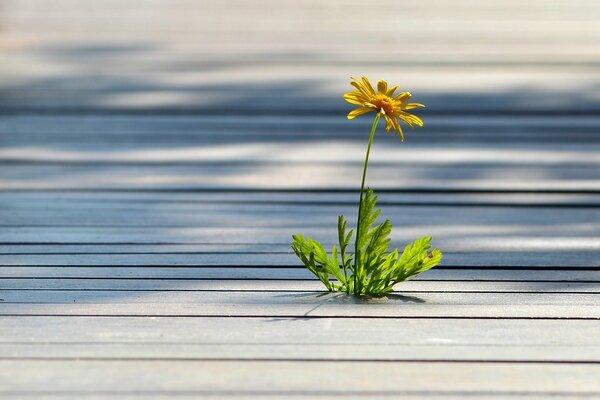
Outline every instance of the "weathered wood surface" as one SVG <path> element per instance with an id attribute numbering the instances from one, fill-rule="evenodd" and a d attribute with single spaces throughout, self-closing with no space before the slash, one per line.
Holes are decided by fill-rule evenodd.
<path id="1" fill-rule="evenodd" d="M 440 293 L 428 292 L 408 295 L 398 294 L 379 299 L 359 299 L 343 294 L 324 294 L 320 292 L 250 292 L 223 291 L 196 292 L 182 291 L 171 292 L 151 291 L 37 290 L 33 291 L 13 290 L 3 290 L 2 315 L 140 316 L 174 316 L 199 317 L 204 316 L 227 317 L 249 316 L 262 317 L 295 317 L 300 318 L 323 317 L 360 317 L 405 318 L 409 317 L 426 318 L 529 318 L 600 319 L 600 307 L 597 303 L 598 294 L 588 293 L 473 293 Z"/>
<path id="2" fill-rule="evenodd" d="M 62 0 L 0 1 L 0 398 L 53 398 L 316 398 L 493 399 L 599 398 L 600 332 L 600 77 L 600 6 L 595 1 L 422 1 L 418 2 L 374 1 L 204 1 Z M 342 212 L 353 223 L 369 118 L 345 121 L 348 107 L 341 98 L 351 74 L 398 81 L 428 107 L 421 112 L 426 128 L 408 132 L 405 144 L 380 132 L 373 147 L 367 184 L 377 189 L 383 214 L 396 225 L 391 244 L 401 246 L 416 236 L 430 235 L 445 254 L 443 265 L 401 286 L 387 299 L 353 299 L 343 295 L 322 295 L 320 285 L 289 251 L 291 233 L 308 234 L 332 246 L 337 215 Z"/>
<path id="3" fill-rule="evenodd" d="M 99 279 L 128 279 L 193 280 L 212 279 L 299 280 L 314 279 L 306 269 L 298 265 L 290 267 L 277 266 L 273 267 L 240 267 L 230 266 L 208 267 L 164 266 L 139 266 L 135 267 L 119 266 L 56 267 L 50 266 L 41 267 L 22 266 L 2 268 L 2 279 L 34 279 L 36 283 L 40 279 Z M 600 281 L 600 272 L 595 268 L 583 271 L 573 268 L 527 268 L 523 270 L 519 268 L 482 268 L 469 267 L 457 269 L 438 269 L 429 271 L 417 279 L 432 281 L 452 280 L 465 281 L 521 281 L 534 282 L 538 281 L 551 282 L 559 281 L 575 283 L 586 282 L 596 283 Z"/>
<path id="4" fill-rule="evenodd" d="M 248 280 L 231 280 L 191 279 L 184 280 L 170 279 L 147 279 L 143 280 L 129 279 L 62 279 L 58 278 L 18 279 L 4 278 L 0 283 L 0 288 L 4 290 L 49 290 L 136 291 L 191 291 L 211 292 L 209 291 L 289 292 L 322 291 L 321 283 L 313 279 L 309 280 L 263 280 L 259 282 Z M 509 277 L 523 279 L 517 281 L 513 279 L 509 282 L 499 280 L 489 281 L 456 281 L 457 277 L 450 273 L 442 275 L 436 280 L 430 279 L 432 274 L 423 275 L 403 284 L 400 288 L 402 293 L 415 292 L 465 292 L 522 293 L 526 292 L 541 293 L 595 293 L 600 292 L 598 282 L 590 281 L 596 275 L 592 273 L 579 273 L 580 277 L 587 280 L 553 281 L 541 280 L 544 276 L 556 278 L 555 274 L 542 274 L 537 281 L 526 281 L 524 274 L 516 274 L 512 271 Z M 496 275 L 501 278 L 500 274 Z"/>
<path id="5" fill-rule="evenodd" d="M 597 364 L 530 363 L 410 362 L 381 362 L 309 361 L 301 362 L 293 360 L 262 361 L 218 360 L 127 360 L 0 360 L 0 367 L 16 374 L 31 374 L 31 379 L 12 383 L 8 394 L 23 392 L 31 394 L 30 386 L 43 387 L 48 391 L 85 393 L 96 391 L 116 396 L 133 392 L 143 396 L 153 392 L 178 394 L 182 392 L 188 396 L 227 395 L 241 395 L 259 397 L 276 393 L 280 395 L 342 395 L 354 392 L 377 395 L 398 396 L 409 394 L 425 396 L 447 393 L 470 395 L 518 393 L 545 394 L 549 396 L 571 395 L 590 396 L 600 390 L 600 384 L 597 379 L 600 368 Z M 369 371 L 369 380 L 364 379 L 365 371 Z M 78 380 L 72 381 L 71 376 L 80 376 Z M 432 381 L 436 382 L 436 390 L 432 389 Z M 571 385 L 569 390 L 565 391 L 565 384 Z"/>
<path id="6" fill-rule="evenodd" d="M 27 357 L 32 358 L 84 357 L 101 359 L 162 358 L 197 358 L 255 359 L 260 358 L 338 359 L 433 360 L 490 361 L 494 360 L 581 361 L 598 361 L 600 350 L 594 333 L 600 322 L 592 320 L 471 319 L 315 318 L 216 318 L 212 317 L 190 318 L 165 318 L 107 317 L 99 319 L 95 317 L 4 317 L 0 320 L 7 329 L 0 332 L 0 350 L 5 358 Z M 356 346 L 354 352 L 349 346 Z"/>

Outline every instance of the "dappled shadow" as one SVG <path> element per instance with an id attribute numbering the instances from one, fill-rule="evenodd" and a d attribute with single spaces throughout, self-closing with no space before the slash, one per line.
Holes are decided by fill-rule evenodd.
<path id="1" fill-rule="evenodd" d="M 598 236 L 600 220 L 596 206 L 519 207 L 508 199 L 493 207 L 482 207 L 478 200 L 441 205 L 438 198 L 466 193 L 527 192 L 570 194 L 598 193 L 599 96 L 600 84 L 594 60 L 579 64 L 563 55 L 559 61 L 495 61 L 482 54 L 478 60 L 423 58 L 417 60 L 349 53 L 344 57 L 303 48 L 228 52 L 200 46 L 184 51 L 168 39 L 125 40 L 99 36 L 90 41 L 67 35 L 53 39 L 6 32 L 0 13 L 0 35 L 12 43 L 6 57 L 0 89 L 0 181 L 2 190 L 81 191 L 118 193 L 161 191 L 174 194 L 219 191 L 289 191 L 291 199 L 228 203 L 226 194 L 203 202 L 195 198 L 144 203 L 126 198 L 95 203 L 75 199 L 70 203 L 43 193 L 38 199 L 8 199 L 0 210 L 0 223 L 23 242 L 113 243 L 116 231 L 123 242 L 152 244 L 225 243 L 231 251 L 238 245 L 240 254 L 213 264 L 220 268 L 257 263 L 244 258 L 262 243 L 283 244 L 297 228 L 319 238 L 333 238 L 337 212 L 353 215 L 356 207 L 347 200 L 324 203 L 319 195 L 356 192 L 370 118 L 347 122 L 344 117 L 350 107 L 341 99 L 350 74 L 361 73 L 401 80 L 427 108 L 419 113 L 427 123 L 425 129 L 409 133 L 407 144 L 382 134 L 374 145 L 368 184 L 385 193 L 415 195 L 409 203 L 401 201 L 383 206 L 383 214 L 399 227 L 392 244 L 400 246 L 417 235 L 432 234 L 447 253 L 450 267 L 504 267 L 530 265 L 561 267 L 589 267 L 599 244 L 586 238 Z M 342 295 L 323 298 L 311 293 L 277 295 L 300 299 L 355 304 L 424 303 L 417 297 L 393 294 L 384 299 L 364 299 Z M 183 249 L 172 253 L 163 266 L 183 265 L 207 267 Z M 150 252 L 140 251 L 129 259 L 86 258 L 87 267 L 108 263 L 144 265 L 134 258 Z M 263 252 L 289 265 L 294 262 L 287 247 Z M 98 292 L 98 299 L 132 296 L 127 290 Z M 314 189 L 316 198 L 302 204 L 292 196 Z M 5 256 L 5 265 L 23 265 L 24 254 Z M 420 204 L 423 193 L 439 194 L 433 204 Z M 62 267 L 87 268 L 73 256 Z M 165 289 L 177 290 L 177 283 L 165 284 Z M 155 259 L 145 268 L 158 266 Z M 550 281 L 547 290 L 557 289 Z"/>

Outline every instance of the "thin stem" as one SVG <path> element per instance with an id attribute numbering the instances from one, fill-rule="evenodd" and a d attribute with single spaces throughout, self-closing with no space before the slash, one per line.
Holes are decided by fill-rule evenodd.
<path id="1" fill-rule="evenodd" d="M 363 202 L 363 195 L 370 150 L 374 137 L 375 131 L 381 116 L 382 115 L 378 112 L 374 120 L 371 130 L 368 143 L 364 165 L 363 170 L 361 186 L 360 191 L 360 195 L 355 242 L 354 271 L 354 291 L 356 294 L 358 287 L 358 273 L 362 266 L 360 264 L 361 257 L 360 256 L 359 241 L 360 237 L 360 224 Z"/>

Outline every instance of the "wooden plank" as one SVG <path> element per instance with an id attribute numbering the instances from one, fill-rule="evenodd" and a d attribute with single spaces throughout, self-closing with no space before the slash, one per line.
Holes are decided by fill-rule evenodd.
<path id="1" fill-rule="evenodd" d="M 184 205 L 219 204 L 310 205 L 331 205 L 356 206 L 359 201 L 356 191 L 284 191 L 278 190 L 268 191 L 252 190 L 239 192 L 231 190 L 190 192 L 192 191 L 173 192 L 116 191 L 118 192 L 102 191 L 81 192 L 73 191 L 15 191 L 1 190 L 0 205 L 14 208 L 21 207 L 33 210 L 37 208 L 66 206 L 76 208 L 94 207 L 96 209 L 108 209 L 130 205 L 165 207 Z M 502 192 L 488 193 L 474 192 L 470 193 L 452 192 L 437 193 L 398 191 L 400 192 L 378 191 L 379 205 L 386 206 L 431 206 L 435 205 L 458 206 L 535 207 L 596 207 L 600 205 L 600 194 L 588 193 L 534 193 Z"/>
<path id="2" fill-rule="evenodd" d="M 220 243 L 239 244 L 288 244 L 293 233 L 299 233 L 319 239 L 325 244 L 335 242 L 336 217 L 328 228 L 307 226 L 302 228 L 260 227 L 256 228 L 244 227 L 239 228 L 233 227 L 151 227 L 80 227 L 76 226 L 66 227 L 4 227 L 0 232 L 0 242 L 7 244 L 108 244 L 116 243 L 127 244 L 215 244 Z M 427 235 L 433 236 L 437 240 L 449 240 L 452 234 L 454 238 L 477 237 L 490 241 L 496 238 L 518 239 L 522 237 L 531 239 L 535 236 L 542 238 L 556 238 L 556 230 L 560 228 L 561 238 L 580 238 L 586 242 L 586 238 L 597 233 L 596 222 L 566 225 L 564 223 L 541 225 L 519 225 L 467 224 L 445 225 L 440 224 L 423 226 L 404 226 L 392 232 L 391 238 L 394 243 Z M 593 239 L 587 239 L 593 248 Z"/>
<path id="3" fill-rule="evenodd" d="M 349 109 L 338 97 L 348 90 L 348 65 L 303 65 L 287 62 L 277 65 L 260 65 L 236 64 L 216 77 L 196 69 L 185 72 L 186 83 L 180 84 L 184 72 L 171 70 L 151 71 L 108 69 L 94 80 L 84 67 L 76 74 L 58 74 L 53 81 L 46 79 L 26 86 L 15 84 L 31 76 L 31 69 L 37 69 L 43 75 L 48 63 L 28 67 L 17 59 L 12 68 L 6 71 L 4 88 L 11 91 L 11 97 L 0 99 L 0 104 L 6 112 L 31 112 L 110 113 L 114 112 L 207 113 L 226 115 L 260 113 L 269 115 L 282 114 L 288 115 L 324 113 L 344 115 Z M 541 69 L 539 65 L 510 67 L 494 65 L 487 69 L 455 68 L 441 68 L 434 63 L 400 71 L 398 65 L 377 65 L 378 74 L 393 82 L 409 83 L 410 91 L 419 95 L 415 98 L 438 112 L 478 115 L 485 113 L 575 113 L 596 114 L 598 89 L 593 85 L 596 79 L 597 65 Z M 370 63 L 352 66 L 357 72 L 372 68 Z M 519 90 L 526 84 L 530 90 Z"/>
<path id="4" fill-rule="evenodd" d="M 600 319 L 600 307 L 597 303 L 597 295 L 581 293 L 574 294 L 494 293 L 422 293 L 407 295 L 393 294 L 384 299 L 362 299 L 338 293 L 307 292 L 303 293 L 291 292 L 141 292 L 71 291 L 37 291 L 3 290 L 3 300 L 0 304 L 0 315 L 129 316 L 223 316 L 234 317 L 247 316 L 312 318 L 317 317 L 454 318 L 533 318 Z"/>
<path id="5" fill-rule="evenodd" d="M 495 343 L 501 346 L 533 345 L 548 346 L 548 352 L 552 352 L 551 345 L 566 346 L 596 346 L 599 339 L 594 333 L 600 322 L 591 320 L 558 320 L 434 319 L 337 318 L 320 318 L 301 320 L 294 318 L 282 318 L 275 321 L 270 318 L 182 318 L 94 317 L 16 317 L 2 316 L 0 320 L 5 328 L 0 333 L 0 344 L 20 343 L 127 344 L 154 344 L 158 345 L 181 344 L 270 344 L 277 346 L 287 344 L 308 345 L 312 344 L 347 345 L 373 344 L 394 345 L 439 347 L 440 352 L 453 345 L 491 345 Z"/>
<path id="6" fill-rule="evenodd" d="M 311 280 L 315 278 L 307 269 L 299 265 L 291 267 L 237 267 L 233 266 L 217 267 L 196 267 L 174 266 L 150 267 L 146 266 L 130 267 L 123 266 L 105 267 L 55 267 L 51 266 L 41 267 L 28 267 L 24 266 L 14 267 L 0 266 L 0 279 L 151 279 L 178 279 L 183 280 L 222 279 L 295 280 Z M 541 268 L 532 268 L 528 270 L 488 268 L 454 269 L 436 268 L 428 271 L 416 278 L 426 280 L 483 281 L 526 281 L 535 282 L 539 281 L 550 282 L 600 282 L 600 270 L 580 270 L 567 268 L 562 270 L 549 270 Z"/>
<path id="7" fill-rule="evenodd" d="M 180 165 L 209 164 L 224 165 L 229 164 L 276 164 L 284 166 L 322 164 L 362 165 L 365 143 L 364 134 L 354 140 L 329 138 L 326 142 L 315 143 L 315 137 L 294 136 L 295 142 L 275 140 L 254 141 L 229 139 L 216 144 L 205 139 L 200 143 L 173 143 L 169 146 L 144 144 L 131 146 L 123 145 L 100 148 L 94 143 L 61 150 L 59 143 L 54 143 L 51 148 L 28 145 L 0 148 L 0 161 L 8 163 L 17 162 L 88 165 L 108 164 L 137 164 L 150 165 L 175 164 Z M 513 143 L 456 143 L 451 141 L 401 144 L 396 139 L 388 135 L 373 143 L 373 161 L 374 165 L 389 165 L 404 166 L 409 172 L 411 167 L 424 165 L 431 166 L 475 167 L 504 165 L 516 167 L 524 166 L 553 168 L 557 166 L 570 167 L 587 167 L 600 165 L 599 146 L 595 142 L 573 143 L 522 143 L 516 150 Z"/>
<path id="8" fill-rule="evenodd" d="M 39 255 L 54 254 L 143 254 L 168 253 L 176 254 L 193 253 L 275 253 L 280 252 L 287 253 L 289 248 L 287 244 L 178 244 L 167 245 L 153 244 L 141 244 L 135 245 L 114 243 L 109 245 L 87 244 L 55 244 L 51 245 L 45 244 L 0 244 L 0 254 L 8 255 L 27 254 L 35 254 Z"/>
<path id="9" fill-rule="evenodd" d="M 8 372 L 1 394 L 40 393 L 40 387 L 46 392 L 59 391 L 65 393 L 92 393 L 105 390 L 105 394 L 126 394 L 130 392 L 191 393 L 198 395 L 226 394 L 243 392 L 247 395 L 291 395 L 298 393 L 306 395 L 333 394 L 340 396 L 357 391 L 364 396 L 375 395 L 401 396 L 405 394 L 420 395 L 440 394 L 456 392 L 465 396 L 519 393 L 551 395 L 598 395 L 600 388 L 596 375 L 600 372 L 600 366 L 593 364 L 548 364 L 392 362 L 388 363 L 366 362 L 332 362 L 246 361 L 163 361 L 150 363 L 144 360 L 134 361 L 82 360 L 75 361 L 41 361 L 8 360 L 0 362 L 0 368 Z M 365 371 L 370 374 L 365 379 Z"/>
<path id="10" fill-rule="evenodd" d="M 293 114 L 334 113 L 342 115 L 349 109 L 339 98 L 340 94 L 348 91 L 348 65 L 303 65 L 288 63 L 270 66 L 239 64 L 221 74 L 218 79 L 202 71 L 194 70 L 186 71 L 186 85 L 181 85 L 182 71 L 108 70 L 93 80 L 86 69 L 79 70 L 79 74 L 57 75 L 53 81 L 46 80 L 26 86 L 15 84 L 31 76 L 31 72 L 24 74 L 27 68 L 17 59 L 12 69 L 6 71 L 4 88 L 11 91 L 12 96 L 0 99 L 0 104 L 6 112 L 64 112 L 89 113 L 136 112 L 238 114 Z M 426 104 L 430 109 L 446 113 L 469 113 L 473 115 L 484 113 L 577 113 L 596 114 L 599 106 L 594 99 L 598 91 L 594 85 L 597 66 L 568 66 L 563 69 L 551 68 L 543 70 L 537 65 L 512 68 L 493 66 L 487 69 L 445 68 L 430 64 L 398 72 L 398 65 L 377 65 L 378 74 L 393 82 L 409 82 L 411 92 L 419 94 L 417 100 Z M 356 71 L 368 70 L 370 64 L 352 65 Z M 45 63 L 34 68 L 41 72 L 49 66 Z M 528 85 L 529 91 L 519 90 L 524 85 Z M 162 82 L 157 88 L 156 80 Z"/>
<path id="11" fill-rule="evenodd" d="M 600 362 L 600 345 L 583 346 L 579 345 L 560 346 L 555 344 L 542 345 L 532 344 L 527 346 L 526 354 L 522 344 L 513 346 L 507 345 L 450 345 L 442 351 L 438 350 L 439 345 L 418 345 L 365 343 L 359 344 L 355 343 L 347 345 L 337 343 L 317 344 L 303 344 L 291 343 L 275 345 L 271 344 L 194 343 L 178 344 L 110 343 L 106 344 L 86 343 L 31 343 L 20 343 L 0 344 L 0 359 L 39 359 L 43 360 L 62 359 L 133 359 L 153 361 L 157 359 L 230 360 L 291 360 L 298 361 L 327 359 L 333 361 L 360 360 L 369 360 L 382 362 L 401 361 L 486 361 L 491 360 L 505 362 L 572 362 L 591 363 Z"/>
<path id="12" fill-rule="evenodd" d="M 365 140 L 368 121 L 348 121 L 341 115 L 304 115 L 298 116 L 274 115 L 231 115 L 226 118 L 210 115 L 87 115 L 83 116 L 58 114 L 21 116 L 23 115 L 3 115 L 0 124 L 0 140 L 6 147 L 21 146 L 35 147 L 48 144 L 64 149 L 76 149 L 93 143 L 97 150 L 117 147 L 126 148 L 135 144 L 136 148 L 159 145 L 168 148 L 184 145 L 198 145 L 210 143 L 252 143 L 270 141 L 294 143 L 300 140 L 329 138 L 327 139 Z M 583 141 L 593 143 L 598 142 L 597 127 L 600 123 L 600 118 L 592 115 L 571 116 L 551 115 L 541 117 L 533 115 L 514 115 L 509 118 L 503 115 L 474 116 L 470 115 L 446 116 L 423 110 L 427 125 L 409 138 L 411 144 L 424 142 L 430 144 L 439 141 L 454 145 L 461 144 L 492 144 L 505 142 L 536 143 L 544 149 L 550 143 L 558 142 L 569 146 Z"/>
<path id="13" fill-rule="evenodd" d="M 592 293 L 567 293 L 521 292 L 513 296 L 509 293 L 492 291 L 488 292 L 447 292 L 427 291 L 419 292 L 419 296 L 423 296 L 422 301 L 391 294 L 389 298 L 363 298 L 336 292 L 327 292 L 320 289 L 312 291 L 295 290 L 287 291 L 268 291 L 264 290 L 248 291 L 223 290 L 215 291 L 153 291 L 135 290 L 127 291 L 79 290 L 36 290 L 30 291 L 3 289 L 3 305 L 20 304 L 110 304 L 120 304 L 122 299 L 126 299 L 129 305 L 145 304 L 159 302 L 166 304 L 181 304 L 191 305 L 196 304 L 226 306 L 233 304 L 256 305 L 286 305 L 321 304 L 342 305 L 346 303 L 376 308 L 397 308 L 401 303 L 440 305 L 492 305 L 505 304 L 509 307 L 516 305 L 547 305 L 560 303 L 576 306 L 599 306 L 592 301 L 598 297 Z"/>
<path id="14" fill-rule="evenodd" d="M 114 206 L 81 204 L 45 204 L 39 203 L 34 207 L 12 202 L 0 210 L 0 219 L 2 226 L 91 226 L 117 227 L 121 226 L 202 227 L 300 227 L 319 227 L 335 225 L 339 214 L 347 215 L 352 220 L 358 205 L 312 204 L 223 204 L 219 203 L 183 204 L 119 204 Z M 380 206 L 383 215 L 398 225 L 432 225 L 441 220 L 446 224 L 471 225 L 484 222 L 490 225 L 528 225 L 533 226 L 558 224 L 573 225 L 589 222 L 591 227 L 596 222 L 600 223 L 600 207 L 576 207 L 560 209 L 549 207 L 532 210 L 526 207 L 458 206 L 430 205 L 416 206 L 400 206 L 384 204 Z"/>
<path id="15" fill-rule="evenodd" d="M 351 168 L 339 165 L 317 164 L 306 165 L 279 163 L 275 165 L 214 165 L 125 165 L 121 166 L 111 165 L 92 166 L 80 165 L 16 165 L 0 170 L 0 184 L 4 189 L 15 190 L 184 190 L 271 190 L 275 189 L 282 190 L 356 190 L 356 182 L 360 181 L 360 163 L 353 164 Z M 417 190 L 478 191 L 534 191 L 589 192 L 598 193 L 598 165 L 557 167 L 553 169 L 545 166 L 494 166 L 482 165 L 458 166 L 440 165 L 436 166 L 402 165 L 380 165 L 373 161 L 369 170 L 369 185 L 382 190 L 413 191 Z"/>
<path id="16" fill-rule="evenodd" d="M 54 359 L 58 358 L 135 359 L 222 359 L 371 360 L 489 361 L 600 362 L 600 344 L 597 335 L 589 334 L 600 328 L 600 322 L 588 320 L 491 320 L 381 319 L 309 319 L 305 320 L 256 318 L 157 318 L 153 319 L 137 318 L 0 317 L 0 321 L 5 328 L 0 335 L 0 359 L 13 358 Z"/>
<path id="17" fill-rule="evenodd" d="M 79 163 L 154 163 L 241 162 L 301 162 L 309 164 L 313 161 L 342 162 L 360 162 L 364 152 L 368 120 L 354 124 L 350 134 L 345 134 L 349 124 L 340 114 L 337 125 L 330 122 L 336 117 L 330 117 L 323 122 L 325 129 L 316 126 L 308 127 L 302 122 L 310 117 L 298 118 L 296 123 L 285 130 L 285 125 L 269 125 L 250 119 L 246 123 L 254 128 L 250 132 L 242 125 L 235 135 L 220 132 L 224 127 L 210 133 L 190 134 L 187 129 L 182 137 L 171 131 L 178 128 L 164 125 L 162 134 L 154 134 L 147 137 L 134 132 L 118 133 L 105 133 L 111 126 L 104 127 L 102 133 L 91 138 L 89 134 L 74 133 L 69 136 L 38 132 L 34 138 L 24 134 L 20 140 L 15 139 L 15 130 L 20 131 L 28 127 L 0 127 L 4 133 L 0 137 L 7 145 L 0 150 L 0 161 L 7 162 L 17 161 Z M 476 131 L 461 141 L 461 136 L 475 128 L 461 125 L 453 132 L 446 127 L 434 126 L 431 130 L 438 135 L 428 135 L 429 124 L 422 131 L 406 132 L 410 140 L 401 146 L 397 138 L 382 133 L 374 143 L 373 151 L 379 162 L 413 164 L 481 163 L 496 164 L 500 163 L 542 165 L 563 164 L 582 165 L 599 163 L 600 158 L 597 154 L 598 144 L 590 134 L 584 141 L 571 140 L 571 132 L 576 136 L 576 128 L 562 128 L 563 141 L 548 141 L 537 135 L 527 141 L 527 133 L 517 129 L 515 134 L 503 139 L 504 132 L 516 129 L 499 126 L 475 127 Z M 514 140 L 519 140 L 520 147 L 514 148 Z M 486 130 L 487 134 L 478 135 L 480 130 Z M 143 121 L 141 128 L 149 123 Z M 272 131 L 265 136 L 267 129 Z M 303 130 L 308 130 L 306 137 Z"/>
<path id="18" fill-rule="evenodd" d="M 102 228 L 118 237 L 118 229 L 143 231 L 157 227 L 163 232 L 171 231 L 176 232 L 199 231 L 198 240 L 212 241 L 207 233 L 217 228 L 234 230 L 241 233 L 245 230 L 258 232 L 262 230 L 276 243 L 282 243 L 294 233 L 310 234 L 322 238 L 330 236 L 328 243 L 336 239 L 324 232 L 336 233 L 337 219 L 341 213 L 354 224 L 357 206 L 317 205 L 227 205 L 169 206 L 137 205 L 98 209 L 93 207 L 54 207 L 50 205 L 42 210 L 9 206 L 0 211 L 0 226 L 20 233 L 36 231 L 49 232 L 53 229 L 64 231 L 73 228 Z M 600 208 L 580 207 L 561 209 L 547 207 L 538 209 L 500 207 L 388 206 L 384 204 L 381 208 L 381 219 L 390 219 L 398 231 L 413 232 L 431 229 L 433 235 L 440 240 L 439 245 L 458 251 L 487 249 L 492 250 L 591 250 L 600 248 L 600 239 L 594 236 L 600 231 Z M 544 233 L 539 232 L 558 226 L 564 226 L 559 235 L 552 231 Z M 449 236 L 447 226 L 456 226 L 456 236 Z M 395 243 L 407 239 L 405 232 L 401 238 L 394 234 Z M 279 231 L 283 234 L 278 240 L 273 237 L 272 231 Z M 488 233 L 491 226 L 497 228 L 495 234 Z M 32 243 L 28 238 L 22 241 Z M 285 247 L 277 251 L 287 251 Z"/>
<path id="19" fill-rule="evenodd" d="M 323 284 L 316 279 L 310 280 L 190 280 L 163 279 L 159 280 L 146 279 L 142 280 L 132 279 L 20 279 L 1 278 L 0 283 L 0 290 L 73 290 L 112 291 L 245 291 L 256 292 L 325 291 Z M 540 293 L 591 293 L 600 294 L 600 289 L 598 282 L 554 281 L 556 282 L 524 281 L 509 282 L 503 281 L 447 281 L 414 280 L 396 285 L 396 291 L 402 293 L 417 292 L 471 292 L 482 293 L 486 292 L 521 293 L 531 292 Z"/>
<path id="20" fill-rule="evenodd" d="M 117 243 L 109 245 L 101 244 L 0 244 L 0 255 L 43 255 L 57 254 L 61 255 L 104 254 L 178 254 L 182 255 L 191 253 L 196 254 L 210 253 L 217 254 L 260 254 L 268 253 L 273 254 L 290 252 L 289 244 L 285 243 L 263 244 L 239 243 L 153 244 L 122 244 Z M 451 244 L 453 249 L 459 251 L 480 251 L 484 248 L 490 250 L 517 251 L 548 251 L 547 246 L 553 246 L 553 250 L 570 251 L 593 251 L 595 247 L 595 239 L 582 237 L 542 238 L 535 239 L 530 237 L 519 236 L 518 238 L 506 238 L 500 243 L 494 242 L 494 238 L 488 239 L 484 238 L 471 242 L 454 240 Z M 436 245 L 440 245 L 436 236 Z M 443 241 L 449 244 L 448 240 Z M 396 241 L 391 244 L 395 245 Z"/>
<path id="21" fill-rule="evenodd" d="M 464 361 L 537 362 L 600 363 L 600 344 L 586 346 L 578 344 L 561 345 L 553 344 L 542 345 L 536 344 L 501 345 L 496 342 L 492 345 L 452 344 L 416 345 L 381 343 L 363 343 L 341 344 L 337 343 L 309 344 L 287 343 L 277 344 L 187 343 L 183 344 L 175 343 L 164 344 L 148 343 L 46 343 L 25 342 L 19 343 L 0 344 L 0 359 L 39 359 L 43 360 L 62 359 L 136 359 L 151 362 L 157 359 L 230 360 L 292 360 L 296 361 L 315 360 L 345 361 L 350 360 L 368 360 L 381 362 L 400 361 Z M 593 329 L 600 329 L 597 325 Z"/>
<path id="22" fill-rule="evenodd" d="M 94 254 L 60 255 L 56 254 L 42 255 L 0 255 L 0 261 L 5 267 L 32 266 L 60 266 L 83 267 L 102 266 L 106 267 L 117 266 L 157 267 L 166 266 L 180 267 L 189 266 L 201 267 L 220 266 L 267 266 L 276 267 L 299 266 L 303 265 L 292 252 L 286 253 L 258 254 L 254 253 L 214 254 Z M 440 265 L 444 267 L 516 267 L 535 267 L 542 268 L 547 267 L 576 268 L 600 268 L 600 262 L 598 258 L 598 250 L 550 252 L 532 251 L 523 251 L 518 249 L 514 251 L 496 251 L 492 253 L 488 251 L 472 251 L 465 253 L 459 253 L 448 251 L 444 251 L 444 257 Z"/>
<path id="23" fill-rule="evenodd" d="M 258 267 L 200 267 L 175 267 L 171 266 L 155 267 L 126 267 L 122 266 L 110 267 L 12 267 L 1 266 L 0 271 L 0 279 L 10 279 L 14 278 L 23 279 L 58 278 L 71 279 L 75 278 L 92 279 L 105 279 L 109 278 L 126 279 L 258 279 L 312 279 L 315 277 L 306 269 L 298 266 L 270 268 Z M 600 273 L 596 279 L 600 280 Z"/>

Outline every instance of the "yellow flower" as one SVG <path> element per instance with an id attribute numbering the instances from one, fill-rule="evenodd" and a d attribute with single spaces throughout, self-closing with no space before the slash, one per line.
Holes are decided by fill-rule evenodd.
<path id="1" fill-rule="evenodd" d="M 368 79 L 362 76 L 362 82 L 356 78 L 352 77 L 351 85 L 357 89 L 344 95 L 344 99 L 348 102 L 360 106 L 348 114 L 347 118 L 351 119 L 371 111 L 377 111 L 385 118 L 386 124 L 386 131 L 388 132 L 392 129 L 400 134 L 402 140 L 404 140 L 404 136 L 398 120 L 402 121 L 412 128 L 416 125 L 423 127 L 423 122 L 420 118 L 404 111 L 425 106 L 419 103 L 406 103 L 411 97 L 411 92 L 401 92 L 396 95 L 393 94 L 400 86 L 394 86 L 388 89 L 387 81 L 381 80 L 377 82 L 377 94 Z"/>

